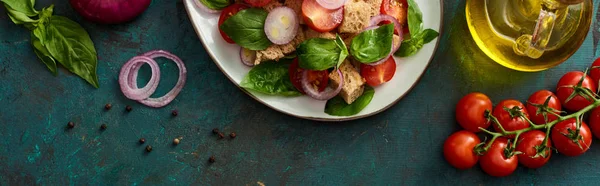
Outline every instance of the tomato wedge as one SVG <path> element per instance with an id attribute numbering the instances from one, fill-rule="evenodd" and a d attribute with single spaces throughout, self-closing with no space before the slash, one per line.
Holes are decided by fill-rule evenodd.
<path id="1" fill-rule="evenodd" d="M 304 0 L 302 3 L 302 13 L 304 21 L 310 28 L 316 31 L 321 32 L 328 32 L 334 29 L 340 25 L 344 17 L 343 12 L 343 6 L 336 10 L 329 10 L 321 6 L 314 0 Z"/>
<path id="2" fill-rule="evenodd" d="M 328 72 L 327 70 L 319 71 L 309 70 L 308 77 L 310 83 L 318 88 L 319 92 L 324 91 L 328 84 Z M 290 79 L 295 88 L 303 94 L 305 94 L 305 91 L 303 90 L 301 82 L 302 76 L 304 69 L 300 68 L 299 67 L 299 63 L 297 57 L 291 64 L 288 71 L 290 76 Z"/>
<path id="3" fill-rule="evenodd" d="M 226 20 L 230 17 L 236 14 L 241 10 L 249 8 L 248 6 L 242 4 L 236 3 L 237 4 L 233 4 L 223 9 L 220 15 L 218 23 L 219 29 L 219 31 L 223 39 L 228 43 L 234 44 L 235 42 L 220 29 L 220 27 L 223 23 Z"/>
<path id="4" fill-rule="evenodd" d="M 366 79 L 366 83 L 371 86 L 377 86 L 389 81 L 392 79 L 395 73 L 396 69 L 396 63 L 394 57 L 389 57 L 386 61 L 381 64 L 374 66 L 369 65 L 365 64 L 361 64 L 361 71 L 360 73 L 362 77 Z"/>
<path id="5" fill-rule="evenodd" d="M 272 1 L 270 0 L 244 0 L 244 2 L 248 3 L 250 6 L 255 7 L 261 7 L 266 5 L 270 3 Z"/>
<path id="6" fill-rule="evenodd" d="M 397 19 L 398 21 L 401 25 L 405 25 L 407 22 L 407 15 L 408 5 L 406 0 L 383 0 L 380 9 L 381 14 L 384 14 L 389 15 Z"/>

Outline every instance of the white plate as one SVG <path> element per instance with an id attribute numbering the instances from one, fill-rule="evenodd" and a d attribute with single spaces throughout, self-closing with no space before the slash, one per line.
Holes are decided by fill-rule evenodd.
<path id="1" fill-rule="evenodd" d="M 375 94 L 371 103 L 357 115 L 342 117 L 329 115 L 323 112 L 326 101 L 318 101 L 306 96 L 301 96 L 293 98 L 267 95 L 252 91 L 242 90 L 255 99 L 271 108 L 286 114 L 298 117 L 312 120 L 329 121 L 341 121 L 357 119 L 373 115 L 378 113 L 390 107 L 402 98 L 418 81 L 420 77 L 424 72 L 433 56 L 440 37 L 425 45 L 416 55 L 406 58 L 396 58 L 397 64 L 397 70 L 392 80 L 380 86 L 375 88 Z M 208 53 L 213 59 L 216 64 L 237 87 L 251 68 L 242 64 L 238 55 L 240 47 L 236 45 L 227 43 L 222 39 L 217 27 L 219 14 L 212 14 L 204 12 L 197 8 L 192 0 L 184 0 L 185 6 L 191 21 L 197 33 Z M 415 0 L 423 13 L 424 28 L 429 28 L 441 30 L 441 21 L 442 9 L 440 0 Z"/>

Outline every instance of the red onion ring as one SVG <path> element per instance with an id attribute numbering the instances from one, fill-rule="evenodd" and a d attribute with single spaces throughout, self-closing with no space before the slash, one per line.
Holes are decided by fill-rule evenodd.
<path id="1" fill-rule="evenodd" d="M 148 57 L 144 56 L 136 56 L 123 65 L 120 72 L 119 77 L 119 82 L 121 90 L 126 97 L 133 100 L 142 100 L 147 98 L 153 94 L 157 87 L 160 79 L 160 70 L 158 64 L 152 59 Z M 142 88 L 138 88 L 137 83 L 137 73 L 142 65 L 144 65 L 140 63 L 145 63 L 149 65 L 152 71 L 152 75 L 148 83 Z"/>
<path id="2" fill-rule="evenodd" d="M 346 2 L 346 0 L 316 0 L 317 3 L 324 8 L 331 10 L 336 10 L 343 6 Z"/>
<path id="3" fill-rule="evenodd" d="M 254 62 L 256 59 L 256 51 L 249 51 L 254 53 L 249 55 L 245 55 L 245 51 L 247 50 L 249 50 L 242 47 L 241 46 L 240 53 L 240 59 L 243 64 L 247 66 L 251 67 L 255 65 Z"/>
<path id="4" fill-rule="evenodd" d="M 337 72 L 340 78 L 340 82 L 338 86 L 335 90 L 331 90 L 322 92 L 319 92 L 312 87 L 311 84 L 308 79 L 308 70 L 304 70 L 302 75 L 301 84 L 303 89 L 307 95 L 315 99 L 320 100 L 327 100 L 332 98 L 338 95 L 342 88 L 344 83 L 344 78 L 342 73 L 340 69 L 336 69 Z"/>
<path id="5" fill-rule="evenodd" d="M 179 94 L 183 87 L 186 81 L 187 70 L 182 60 L 178 57 L 166 51 L 160 50 L 156 50 L 155 51 L 151 51 L 142 55 L 147 57 L 154 58 L 163 57 L 171 60 L 176 63 L 179 69 L 179 78 L 176 84 L 173 89 L 163 96 L 158 98 L 149 98 L 142 100 L 137 101 L 148 106 L 157 108 L 165 106 L 171 102 Z M 134 84 L 136 84 L 136 80 L 134 80 Z"/>
<path id="6" fill-rule="evenodd" d="M 209 13 L 214 14 L 219 13 L 220 10 L 216 10 L 208 8 L 208 7 L 201 2 L 199 1 L 201 0 L 193 0 L 196 6 L 203 11 L 207 13 Z"/>

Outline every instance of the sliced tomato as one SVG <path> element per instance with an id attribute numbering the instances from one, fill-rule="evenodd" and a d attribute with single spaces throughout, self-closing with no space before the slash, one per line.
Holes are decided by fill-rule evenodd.
<path id="1" fill-rule="evenodd" d="M 408 5 L 406 0 L 383 0 L 380 9 L 381 14 L 384 14 L 389 15 L 397 19 L 400 24 L 402 25 L 406 25 L 407 21 L 407 15 Z"/>
<path id="2" fill-rule="evenodd" d="M 237 4 L 233 4 L 223 9 L 220 15 L 218 23 L 219 29 L 219 31 L 222 37 L 225 41 L 229 43 L 234 44 L 235 42 L 220 29 L 220 27 L 223 23 L 226 20 L 230 17 L 236 14 L 241 10 L 249 8 L 248 6 L 242 4 L 236 3 Z"/>
<path id="3" fill-rule="evenodd" d="M 393 57 L 389 57 L 386 61 L 381 64 L 374 66 L 369 65 L 365 64 L 361 64 L 361 72 L 360 72 L 362 77 L 365 78 L 367 84 L 371 86 L 377 86 L 386 82 L 390 81 L 393 77 L 395 73 L 396 69 L 396 63 Z"/>
<path id="4" fill-rule="evenodd" d="M 343 6 L 336 10 L 329 10 L 321 6 L 314 0 L 304 0 L 302 3 L 302 13 L 304 21 L 310 28 L 316 31 L 321 32 L 328 32 L 334 29 L 340 25 L 343 19 Z"/>
<path id="5" fill-rule="evenodd" d="M 266 5 L 270 3 L 272 1 L 270 0 L 245 0 L 243 1 L 249 4 L 254 7 L 261 7 Z"/>
<path id="6" fill-rule="evenodd" d="M 309 82 L 314 85 L 312 86 L 318 87 L 319 92 L 320 91 L 324 91 L 328 84 L 328 71 L 326 70 L 321 71 L 309 70 L 308 75 Z M 299 63 L 297 57 L 291 64 L 289 68 L 289 71 L 290 79 L 295 88 L 303 94 L 305 94 L 305 92 L 302 87 L 301 82 L 302 75 L 305 69 L 299 68 Z"/>

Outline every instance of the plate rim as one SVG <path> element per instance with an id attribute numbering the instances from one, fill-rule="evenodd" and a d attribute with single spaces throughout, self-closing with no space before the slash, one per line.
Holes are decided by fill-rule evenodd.
<path id="1" fill-rule="evenodd" d="M 433 52 L 428 61 L 425 67 L 417 79 L 408 89 L 408 90 L 401 95 L 395 100 L 389 104 L 382 108 L 368 114 L 357 116 L 353 116 L 342 118 L 325 118 L 305 116 L 301 116 L 291 113 L 289 113 L 274 107 L 261 100 L 245 89 L 236 83 L 233 79 L 229 74 L 225 72 L 221 65 L 217 63 L 214 54 L 207 50 L 205 50 L 208 55 L 212 58 L 213 62 L 219 69 L 236 87 L 256 101 L 268 107 L 269 108 L 286 115 L 302 119 L 315 121 L 328 122 L 339 122 L 355 120 L 361 119 L 373 116 L 385 111 L 394 106 L 409 93 L 412 91 L 412 90 L 421 80 L 436 54 L 440 42 L 444 32 L 443 30 L 444 20 L 443 22 L 444 12 L 444 7 L 443 0 L 439 0 L 440 4 L 440 24 L 438 29 L 439 35 L 433 50 Z M 204 48 L 209 48 L 200 36 L 199 29 L 193 22 L 190 11 L 193 9 L 188 6 L 195 6 L 195 4 L 189 2 L 194 0 L 184 0 L 184 4 L 186 12 L 191 23 L 198 38 L 201 42 Z"/>

